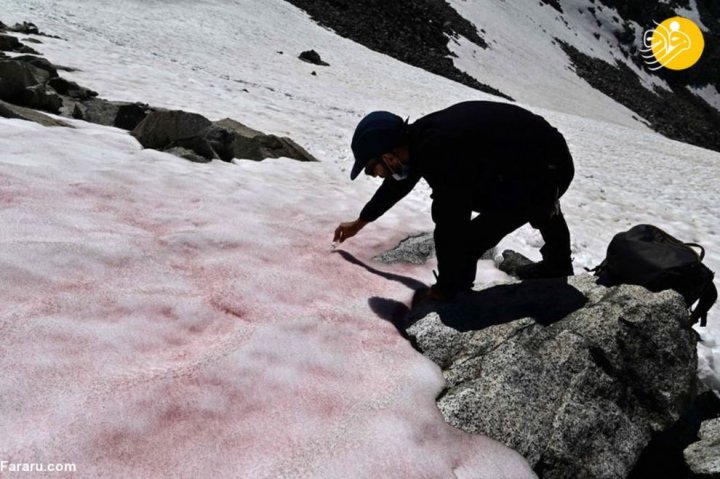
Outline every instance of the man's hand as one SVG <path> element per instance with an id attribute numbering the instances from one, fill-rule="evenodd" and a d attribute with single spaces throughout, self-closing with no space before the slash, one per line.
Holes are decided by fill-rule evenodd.
<path id="1" fill-rule="evenodd" d="M 347 239 L 356 235 L 368 222 L 358 219 L 354 221 L 341 223 L 336 229 L 334 235 L 333 241 L 341 243 Z"/>

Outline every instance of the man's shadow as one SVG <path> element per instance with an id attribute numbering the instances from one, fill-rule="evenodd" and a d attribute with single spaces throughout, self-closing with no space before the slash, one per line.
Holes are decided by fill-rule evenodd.
<path id="1" fill-rule="evenodd" d="M 378 297 L 373 297 L 368 300 L 370 308 L 381 318 L 391 322 L 404 337 L 408 338 L 406 331 L 415 322 L 431 313 L 437 313 L 443 323 L 462 332 L 481 329 L 527 317 L 532 318 L 541 325 L 549 325 L 580 309 L 588 302 L 588 298 L 575 288 L 567 283 L 567 278 L 528 280 L 518 283 L 499 285 L 484 290 L 461 293 L 451 301 L 444 302 L 428 300 L 419 303 L 411 308 L 396 300 Z M 382 271 L 367 265 L 347 252 L 340 250 L 336 251 L 346 260 L 384 278 L 399 282 L 415 292 L 425 290 L 429 287 L 416 279 Z"/>
<path id="2" fill-rule="evenodd" d="M 552 278 L 548 279 L 526 280 L 522 282 L 495 286 L 483 290 L 461 293 L 451 302 L 428 302 L 420 304 L 410 310 L 405 320 L 406 328 L 418 320 L 433 312 L 437 313 L 445 324 L 462 332 L 483 329 L 490 326 L 501 324 L 524 318 L 532 318 L 539 324 L 546 326 L 558 321 L 581 308 L 588 302 L 588 298 L 575 288 L 567 283 L 567 278 Z"/>

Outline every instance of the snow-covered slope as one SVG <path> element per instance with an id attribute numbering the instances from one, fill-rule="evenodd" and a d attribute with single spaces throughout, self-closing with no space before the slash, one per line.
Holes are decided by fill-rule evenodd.
<path id="1" fill-rule="evenodd" d="M 490 48 L 482 49 L 460 36 L 450 41 L 451 50 L 456 54 L 455 66 L 482 82 L 495 86 L 519 101 L 569 113 L 642 129 L 647 125 L 668 137 L 719 151 L 720 147 L 717 125 L 720 121 L 716 97 L 720 86 L 716 65 L 719 41 L 720 18 L 716 9 L 703 0 L 701 6 L 694 0 L 669 0 L 665 2 L 638 0 L 627 3 L 615 0 L 527 0 L 512 2 L 501 0 L 474 2 L 450 0 L 452 6 L 481 30 Z M 683 15 L 695 20 L 704 30 L 706 48 L 698 63 L 688 70 L 679 72 L 663 69 L 654 73 L 642 67 L 643 32 L 654 24 L 676 15 Z M 701 22 L 701 11 L 704 18 L 712 30 Z"/>
<path id="2" fill-rule="evenodd" d="M 164 153 L 141 149 L 132 137 L 118 130 L 75 123 L 77 130 L 49 129 L 19 121 L 0 119 L 2 166 L 0 277 L 2 281 L 0 412 L 0 456 L 10 463 L 74 463 L 79 477 L 445 477 L 528 478 L 531 474 L 521 457 L 492 440 L 463 434 L 444 423 L 433 401 L 443 385 L 436 367 L 413 350 L 389 322 L 377 317 L 368 304 L 368 297 L 389 303 L 410 298 L 412 292 L 404 285 L 366 272 L 331 253 L 327 239 L 337 215 L 352 215 L 352 205 L 342 189 L 325 183 L 325 170 L 293 161 L 193 164 Z M 352 251 L 363 262 L 398 233 L 385 232 L 384 240 Z M 423 227 L 421 214 L 403 216 L 409 228 Z M 398 267 L 392 272 L 420 278 L 424 272 Z"/>
<path id="3" fill-rule="evenodd" d="M 0 365 L 5 373 L 0 381 L 0 459 L 34 462 L 77 462 L 81 476 L 170 476 L 325 477 L 482 477 L 527 477 L 522 460 L 491 440 L 461 434 L 444 424 L 433 402 L 443 383 L 438 368 L 413 350 L 384 318 L 408 302 L 413 292 L 398 281 L 382 277 L 329 252 L 333 229 L 340 221 L 353 219 L 378 184 L 366 179 L 349 182 L 349 138 L 359 118 L 372 109 L 386 109 L 414 118 L 457 101 L 490 97 L 370 51 L 313 24 L 304 13 L 279 0 L 176 2 L 154 1 L 2 0 L 3 22 L 30 20 L 64 40 L 45 39 L 36 47 L 53 62 L 81 69 L 64 75 L 110 99 L 144 101 L 157 106 L 197 111 L 215 120 L 229 116 L 261 130 L 293 137 L 322 161 L 314 165 L 285 161 L 193 164 L 162 153 L 144 150 L 124 131 L 75 123 L 76 129 L 47 129 L 15 120 L 0 120 L 0 220 L 1 224 Z M 680 237 L 707 245 L 709 266 L 720 272 L 720 234 L 716 215 L 719 154 L 669 140 L 638 127 L 624 111 L 628 127 L 597 119 L 616 117 L 618 105 L 588 99 L 588 116 L 569 115 L 559 95 L 542 93 L 551 79 L 536 71 L 537 91 L 519 75 L 503 78 L 502 89 L 532 92 L 532 109 L 544 115 L 564 133 L 576 160 L 577 176 L 563 204 L 572 231 L 576 267 L 596 265 L 613 233 L 639 222 L 655 222 Z M 370 259 L 410 234 L 432 229 L 426 188 L 421 188 L 342 248 L 374 268 L 430 283 L 433 265 L 380 267 Z M 719 313 L 715 307 L 702 355 L 702 375 L 720 390 Z M 502 243 L 536 258 L 540 237 L 524 228 Z M 300 62 L 296 54 L 314 47 L 331 66 L 323 68 Z M 584 101 L 586 89 L 568 78 L 563 85 L 567 98 Z M 506 278 L 485 261 L 477 279 L 481 284 Z M 527 58 L 529 72 L 537 59 Z"/>
<path id="4" fill-rule="evenodd" d="M 490 48 L 481 50 L 463 38 L 451 42 L 451 48 L 459 57 L 454 61 L 460 69 L 491 85 L 501 85 L 505 92 L 520 101 L 542 107 L 606 121 L 640 129 L 647 129 L 633 112 L 593 88 L 573 71 L 570 60 L 554 39 L 558 38 L 568 42 L 582 51 L 610 62 L 621 56 L 621 51 L 613 48 L 610 38 L 597 41 L 591 34 L 595 32 L 578 30 L 587 25 L 587 21 L 564 21 L 559 12 L 548 5 L 535 1 L 514 2 L 498 0 L 475 2 L 454 0 L 450 3 L 464 16 L 483 29 Z M 641 76 L 648 84 L 663 84 L 659 81 L 646 75 Z M 569 18 L 580 15 L 576 9 L 568 9 Z"/>

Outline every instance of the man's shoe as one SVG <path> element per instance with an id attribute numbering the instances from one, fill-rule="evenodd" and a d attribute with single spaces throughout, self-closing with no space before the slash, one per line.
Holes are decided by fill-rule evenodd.
<path id="1" fill-rule="evenodd" d="M 565 277 L 574 275 L 574 271 L 571 262 L 561 264 L 553 263 L 548 263 L 545 261 L 541 261 L 517 267 L 516 276 L 520 279 L 531 279 L 550 278 Z"/>

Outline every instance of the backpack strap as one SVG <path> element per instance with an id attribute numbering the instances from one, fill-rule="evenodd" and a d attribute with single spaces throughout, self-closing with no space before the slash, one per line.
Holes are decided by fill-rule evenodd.
<path id="1" fill-rule="evenodd" d="M 604 259 L 601 263 L 593 268 L 584 267 L 585 270 L 589 273 L 595 273 L 595 276 L 598 276 L 601 271 L 606 267 L 607 263 L 607 259 Z"/>
<path id="2" fill-rule="evenodd" d="M 705 250 L 700 244 L 694 243 L 684 243 L 686 246 L 698 248 L 700 249 L 700 261 L 704 261 L 703 260 L 705 256 Z"/>
<path id="3" fill-rule="evenodd" d="M 707 321 L 707 313 L 716 301 L 718 297 L 718 291 L 712 280 L 711 280 L 702 293 L 696 306 L 690 317 L 690 324 L 694 324 L 700 319 L 700 326 L 705 328 Z"/>

